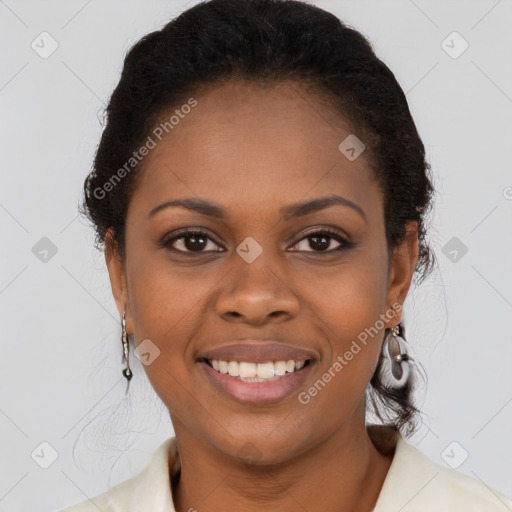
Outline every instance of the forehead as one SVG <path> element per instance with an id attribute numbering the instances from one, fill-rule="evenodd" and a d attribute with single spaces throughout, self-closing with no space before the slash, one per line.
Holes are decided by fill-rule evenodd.
<path id="1" fill-rule="evenodd" d="M 373 174 L 364 155 L 351 162 L 339 149 L 339 145 L 356 130 L 345 118 L 328 106 L 321 96 L 312 93 L 294 81 L 266 87 L 241 81 L 231 81 L 220 85 L 205 87 L 197 91 L 192 98 L 198 103 L 192 108 L 177 112 L 179 105 L 161 116 L 161 122 L 165 123 L 174 115 L 172 129 L 159 140 L 153 136 L 155 146 L 144 159 L 142 175 L 133 199 L 138 204 L 152 205 L 185 195 L 206 198 L 233 205 L 258 207 L 273 201 L 277 209 L 281 204 L 327 193 L 339 192 L 355 202 L 362 204 L 367 203 L 371 187 L 375 188 Z"/>

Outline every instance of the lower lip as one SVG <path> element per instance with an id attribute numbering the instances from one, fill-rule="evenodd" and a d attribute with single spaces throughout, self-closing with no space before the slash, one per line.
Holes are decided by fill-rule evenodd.
<path id="1" fill-rule="evenodd" d="M 200 361 L 199 364 L 209 380 L 216 388 L 236 401 L 243 404 L 260 405 L 268 405 L 277 403 L 286 398 L 301 386 L 309 374 L 315 362 L 311 359 L 310 362 L 300 370 L 284 376 L 280 377 L 279 380 L 266 382 L 244 382 L 215 370 L 204 361 Z"/>

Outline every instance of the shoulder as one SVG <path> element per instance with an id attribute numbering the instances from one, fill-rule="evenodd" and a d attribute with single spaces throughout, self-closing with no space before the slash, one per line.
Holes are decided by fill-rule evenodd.
<path id="1" fill-rule="evenodd" d="M 393 460 L 380 493 L 374 512 L 388 512 L 392 511 L 411 512 L 452 512 L 457 509 L 465 512 L 504 512 L 512 510 L 512 501 L 478 479 L 446 467 L 431 460 L 418 449 L 398 435 Z"/>
<path id="2" fill-rule="evenodd" d="M 163 511 L 174 512 L 170 484 L 170 476 L 179 469 L 179 457 L 177 457 L 177 447 L 176 438 L 172 437 L 161 443 L 146 466 L 137 476 L 119 483 L 100 495 L 64 509 L 59 512 L 99 512 L 124 512 L 148 510 L 155 512 Z"/>
<path id="3" fill-rule="evenodd" d="M 103 512 L 117 512 L 122 510 L 122 507 L 128 506 L 133 500 L 133 488 L 137 481 L 137 477 L 124 481 L 105 492 L 95 497 L 88 500 L 64 509 L 60 512 L 98 512 L 99 509 Z"/>

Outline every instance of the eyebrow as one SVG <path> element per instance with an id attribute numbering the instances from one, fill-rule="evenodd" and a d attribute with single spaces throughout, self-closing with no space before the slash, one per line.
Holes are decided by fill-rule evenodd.
<path id="1" fill-rule="evenodd" d="M 365 211 L 355 203 L 343 197 L 336 195 L 331 195 L 323 197 L 301 202 L 286 206 L 281 208 L 280 212 L 284 219 L 287 220 L 307 215 L 334 205 L 340 205 L 348 207 L 354 210 L 366 221 Z M 152 217 L 158 212 L 170 207 L 182 207 L 200 214 L 215 217 L 220 219 L 224 219 L 230 217 L 220 205 L 208 202 L 204 200 L 193 198 L 183 198 L 174 200 L 168 201 L 152 209 L 148 214 L 148 218 Z"/>

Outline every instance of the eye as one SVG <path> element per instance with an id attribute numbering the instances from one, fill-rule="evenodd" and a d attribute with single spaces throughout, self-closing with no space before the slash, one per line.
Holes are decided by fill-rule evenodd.
<path id="1" fill-rule="evenodd" d="M 189 253 L 223 252 L 224 248 L 217 248 L 220 244 L 204 231 L 196 229 L 188 229 L 169 237 L 164 237 L 160 245 L 176 252 Z M 301 251 L 323 253 L 332 253 L 347 248 L 351 245 L 346 237 L 335 231 L 328 229 L 320 229 L 322 230 L 311 231 L 292 247 Z M 337 247 L 332 248 L 331 245 L 334 240 L 337 244 Z M 304 245 L 308 244 L 310 251 L 306 247 L 300 248 L 301 243 Z"/>
<path id="2" fill-rule="evenodd" d="M 350 246 L 349 241 L 341 234 L 335 231 L 327 229 L 322 229 L 307 233 L 302 239 L 293 246 L 294 247 L 300 246 L 301 242 L 304 245 L 309 244 L 307 245 L 314 250 L 310 251 L 304 248 L 298 250 L 306 250 L 306 252 L 326 252 L 329 253 L 339 251 Z M 329 249 L 333 240 L 337 242 L 339 246 Z"/>
<path id="3" fill-rule="evenodd" d="M 205 232 L 198 230 L 188 229 L 171 237 L 165 237 L 162 241 L 161 245 L 164 247 L 177 252 L 188 253 L 220 252 L 224 249 L 214 249 L 217 243 L 214 239 Z"/>

